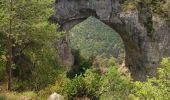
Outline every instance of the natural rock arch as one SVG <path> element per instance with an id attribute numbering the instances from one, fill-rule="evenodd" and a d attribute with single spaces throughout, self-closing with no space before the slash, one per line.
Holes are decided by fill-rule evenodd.
<path id="1" fill-rule="evenodd" d="M 167 21 L 160 17 L 155 15 L 152 15 L 147 8 L 143 8 L 142 12 L 136 9 L 131 10 L 127 11 L 126 12 L 121 10 L 121 1 L 123 0 L 56 0 L 55 5 L 55 7 L 54 5 L 56 13 L 49 19 L 53 22 L 56 22 L 60 24 L 62 30 L 68 30 L 74 26 L 75 25 L 81 22 L 90 16 L 93 16 L 100 20 L 115 30 L 119 33 L 124 43 L 126 55 L 125 60 L 126 65 L 129 69 L 134 80 L 145 80 L 147 75 L 151 76 L 155 75 L 156 71 L 155 70 L 159 65 L 161 58 L 166 56 L 170 56 L 170 28 Z"/>

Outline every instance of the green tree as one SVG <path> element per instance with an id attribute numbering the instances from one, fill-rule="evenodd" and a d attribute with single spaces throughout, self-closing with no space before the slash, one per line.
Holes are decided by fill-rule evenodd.
<path id="1" fill-rule="evenodd" d="M 51 5 L 53 1 L 53 0 L 5 0 L 1 0 L 0 3 L 0 33 L 2 33 L 4 41 L 3 42 L 5 49 L 3 50 L 8 52 L 6 56 L 7 60 L 8 78 L 8 90 L 11 90 L 11 68 L 14 67 L 13 61 L 14 57 L 21 54 L 21 53 L 25 53 L 29 51 L 29 55 L 31 51 L 35 54 L 36 52 L 34 51 L 43 51 L 42 49 L 45 45 L 49 44 L 50 41 L 55 38 L 56 34 L 56 26 L 49 23 L 48 19 L 53 10 L 51 9 Z"/>
<path id="2" fill-rule="evenodd" d="M 170 90 L 169 92 L 170 88 L 170 58 L 164 58 L 162 62 L 161 61 L 162 68 L 161 68 L 157 71 L 159 71 L 159 77 L 157 78 L 147 78 L 149 79 L 145 82 L 131 82 L 135 85 L 134 86 L 131 92 L 132 92 L 129 96 L 130 100 L 138 100 L 136 99 L 143 100 L 169 100 L 170 98 Z"/>

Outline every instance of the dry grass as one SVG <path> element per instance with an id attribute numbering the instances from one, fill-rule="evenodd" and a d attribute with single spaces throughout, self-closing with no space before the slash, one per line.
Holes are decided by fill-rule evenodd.
<path id="1" fill-rule="evenodd" d="M 11 91 L 12 92 L 10 92 L 6 90 L 7 86 L 6 84 L 0 84 L 0 100 L 36 100 L 36 95 L 37 97 L 36 93 L 32 92 L 33 91 L 28 91 L 20 93 Z"/>

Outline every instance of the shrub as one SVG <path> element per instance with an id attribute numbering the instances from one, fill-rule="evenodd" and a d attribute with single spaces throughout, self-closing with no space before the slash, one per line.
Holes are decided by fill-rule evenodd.
<path id="1" fill-rule="evenodd" d="M 91 65 L 92 67 L 92 59 L 90 58 L 86 59 L 80 55 L 80 51 L 78 50 L 74 50 L 73 48 L 72 52 L 74 56 L 75 60 L 74 58 L 74 67 L 73 65 L 71 69 L 67 74 L 67 76 L 70 78 L 72 78 L 76 76 L 76 75 L 80 75 L 80 74 L 85 72 L 85 70 L 89 68 Z"/>
<path id="2" fill-rule="evenodd" d="M 122 100 L 127 99 L 129 91 L 130 85 L 130 78 L 126 76 L 122 76 L 120 72 L 119 73 L 117 65 L 115 62 L 112 57 L 112 60 L 107 59 L 107 63 L 108 63 L 106 67 L 108 67 L 108 72 L 106 72 L 106 74 L 101 75 L 93 70 L 91 69 L 86 69 L 85 72 L 72 78 L 71 79 L 67 78 L 66 72 L 63 73 L 56 77 L 56 81 L 55 85 L 49 85 L 45 88 L 38 92 L 38 96 L 40 100 L 43 99 L 47 98 L 49 95 L 55 92 L 64 96 L 65 96 L 65 98 L 70 100 L 75 99 L 89 98 L 92 100 L 106 100 L 104 99 L 113 100 Z"/>
<path id="3" fill-rule="evenodd" d="M 102 86 L 100 88 L 101 92 L 102 91 L 100 99 L 102 100 L 107 98 L 109 100 L 123 100 L 127 99 L 127 97 L 129 93 L 129 88 L 132 86 L 128 83 L 130 83 L 130 78 L 126 76 L 121 76 L 120 72 L 119 72 L 117 67 L 116 66 L 112 66 L 114 67 L 109 68 L 109 72 L 106 75 L 102 76 Z"/>
<path id="4" fill-rule="evenodd" d="M 162 66 L 163 67 L 158 70 L 159 72 L 159 77 L 157 78 L 147 78 L 149 79 L 145 82 L 132 82 L 134 86 L 131 92 L 130 97 L 139 98 L 143 100 L 143 99 L 146 100 L 152 100 L 150 99 L 156 100 L 154 99 L 159 100 L 170 100 L 170 90 L 169 92 L 170 88 L 170 58 L 166 58 L 164 59 L 163 59 L 161 63 Z M 136 100 L 135 98 L 134 100 Z"/>
<path id="5" fill-rule="evenodd" d="M 55 84 L 53 86 L 52 84 L 47 86 L 47 87 L 43 89 L 38 92 L 38 98 L 36 99 L 41 100 L 46 100 L 49 96 L 50 95 L 55 92 L 61 94 L 63 93 L 63 89 L 65 84 L 70 82 L 71 80 L 70 79 L 66 77 L 66 72 L 63 72 L 63 73 L 57 76 L 57 79 Z"/>
<path id="6" fill-rule="evenodd" d="M 99 97 L 98 90 L 99 92 L 100 80 L 100 76 L 97 74 L 92 72 L 92 70 L 87 70 L 85 73 L 85 74 L 77 76 L 69 82 L 64 85 L 64 87 L 63 91 L 66 97 L 69 97 L 67 98 L 72 99 L 76 97 L 80 98 L 87 97 L 93 99 L 97 99 Z"/>
<path id="7" fill-rule="evenodd" d="M 76 98 L 80 98 L 87 97 L 93 100 L 97 100 L 102 99 L 100 100 L 106 99 L 113 100 L 111 99 L 121 100 L 126 99 L 127 95 L 128 96 L 130 84 L 129 86 L 129 78 L 128 78 L 124 76 L 120 76 L 122 75 L 118 72 L 118 68 L 116 66 L 112 66 L 114 67 L 109 68 L 109 72 L 105 75 L 102 76 L 97 73 L 94 72 L 90 69 L 86 70 L 86 72 L 85 73 L 78 76 L 77 76 L 63 86 L 64 87 L 63 92 L 64 95 L 70 99 Z"/>
<path id="8" fill-rule="evenodd" d="M 98 56 L 96 56 L 93 62 L 93 67 L 100 68 L 108 68 L 112 66 L 118 66 L 117 61 L 114 57 L 112 57 L 108 58 L 102 55 Z"/>

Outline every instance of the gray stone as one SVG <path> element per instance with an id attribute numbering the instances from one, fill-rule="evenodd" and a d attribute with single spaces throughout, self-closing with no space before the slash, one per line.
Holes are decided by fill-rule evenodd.
<path id="1" fill-rule="evenodd" d="M 60 40 L 53 44 L 56 46 L 54 46 L 56 49 L 59 55 L 58 61 L 60 65 L 64 66 L 67 70 L 70 70 L 74 63 L 74 55 L 73 57 L 72 52 L 70 46 L 70 41 L 67 35 L 66 35 L 62 37 L 61 38 Z"/>
<path id="2" fill-rule="evenodd" d="M 170 56 L 170 27 L 165 19 L 155 15 L 151 14 L 148 9 L 143 7 L 141 11 L 135 10 L 130 10 L 125 12 L 120 9 L 121 4 L 120 3 L 121 0 L 56 0 L 55 7 L 55 9 L 56 13 L 51 17 L 51 21 L 56 22 L 60 24 L 62 29 L 64 30 L 68 30 L 71 28 L 75 25 L 81 22 L 90 16 L 93 16 L 97 18 L 118 32 L 124 42 L 126 54 L 125 61 L 126 66 L 128 67 L 134 80 L 141 80 L 139 81 L 145 80 L 147 75 L 151 76 L 155 74 L 156 70 L 162 57 Z"/>
<path id="3" fill-rule="evenodd" d="M 50 95 L 47 100 L 64 100 L 64 97 L 59 94 L 55 93 L 54 93 Z"/>

